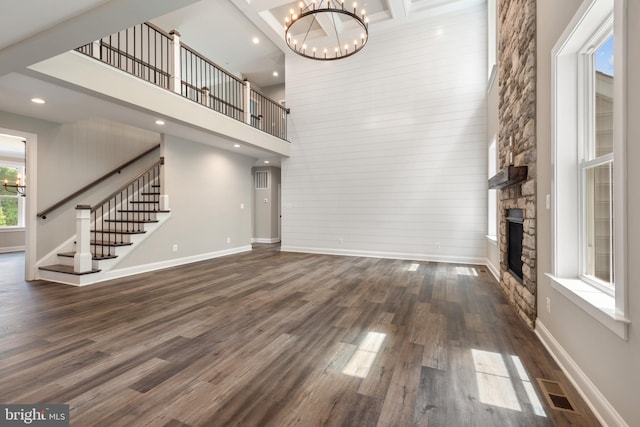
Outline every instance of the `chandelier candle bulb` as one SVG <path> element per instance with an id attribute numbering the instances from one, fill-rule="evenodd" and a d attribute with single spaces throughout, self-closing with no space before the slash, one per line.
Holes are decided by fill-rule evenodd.
<path id="1" fill-rule="evenodd" d="M 356 14 L 357 14 L 357 3 L 354 2 L 353 5 L 353 13 Z"/>

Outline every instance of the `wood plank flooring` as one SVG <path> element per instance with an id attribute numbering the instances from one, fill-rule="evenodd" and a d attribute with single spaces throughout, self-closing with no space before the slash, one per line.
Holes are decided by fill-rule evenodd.
<path id="1" fill-rule="evenodd" d="M 250 252 L 80 288 L 43 282 L 25 283 L 15 265 L 23 254 L 0 255 L 0 403 L 69 403 L 72 426 L 491 426 L 598 426 L 598 422 L 537 339 L 516 316 L 485 267 L 384 259 L 281 253 L 275 245 L 260 245 Z M 562 382 L 578 412 L 571 413 L 549 408 L 535 378 Z M 415 262 L 418 271 L 409 271 Z"/>

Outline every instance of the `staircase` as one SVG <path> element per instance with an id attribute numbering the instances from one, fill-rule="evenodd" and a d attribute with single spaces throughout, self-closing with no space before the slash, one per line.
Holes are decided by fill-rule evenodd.
<path id="1" fill-rule="evenodd" d="M 168 203 L 166 197 L 162 195 L 160 179 L 160 168 L 163 164 L 162 157 L 157 163 L 93 207 L 79 205 L 77 209 L 90 210 L 90 216 L 85 216 L 85 227 L 79 215 L 76 235 L 60 247 L 64 248 L 56 253 L 51 261 L 56 263 L 38 267 L 40 279 L 75 285 L 84 285 L 109 279 L 114 275 L 107 274 L 127 255 L 132 251 L 134 246 L 143 241 L 169 217 L 170 212 L 167 208 Z M 89 251 L 91 259 L 90 265 L 79 266 L 78 254 Z"/>

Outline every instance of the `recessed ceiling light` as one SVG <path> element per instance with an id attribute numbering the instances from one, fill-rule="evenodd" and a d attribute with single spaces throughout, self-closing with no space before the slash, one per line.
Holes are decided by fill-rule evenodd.
<path id="1" fill-rule="evenodd" d="M 236 148 L 240 148 L 241 147 L 240 144 L 234 144 L 235 149 Z"/>
<path id="2" fill-rule="evenodd" d="M 157 120 L 154 122 L 158 125 L 163 125 L 166 123 L 162 120 Z"/>
<path id="3" fill-rule="evenodd" d="M 269 164 L 270 162 L 267 160 L 264 161 L 265 164 Z"/>
<path id="4" fill-rule="evenodd" d="M 39 104 L 45 104 L 45 100 L 44 100 L 40 98 L 33 98 L 30 100 L 34 103 Z"/>
<path id="5" fill-rule="evenodd" d="M 258 37 L 253 37 L 252 42 L 255 44 L 259 44 L 260 41 Z"/>
<path id="6" fill-rule="evenodd" d="M 273 74 L 274 77 L 276 77 L 280 74 L 276 71 L 274 71 Z"/>

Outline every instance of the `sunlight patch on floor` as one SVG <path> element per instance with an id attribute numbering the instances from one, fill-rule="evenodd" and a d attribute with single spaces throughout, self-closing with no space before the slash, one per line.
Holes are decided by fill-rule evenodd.
<path id="1" fill-rule="evenodd" d="M 386 334 L 377 332 L 368 332 L 364 339 L 359 345 L 342 372 L 347 375 L 363 378 L 367 376 L 384 341 Z"/>

